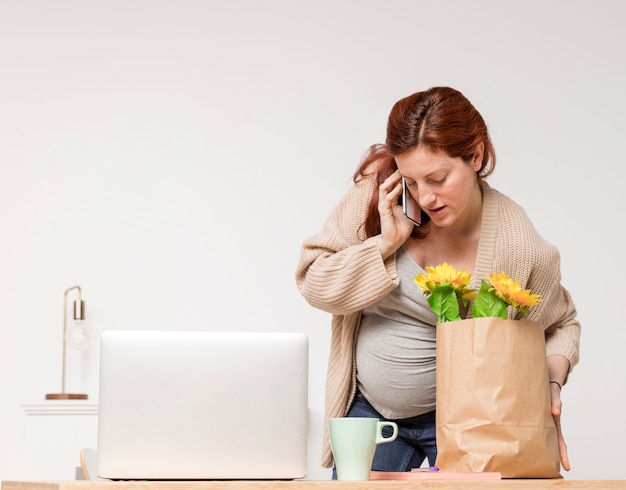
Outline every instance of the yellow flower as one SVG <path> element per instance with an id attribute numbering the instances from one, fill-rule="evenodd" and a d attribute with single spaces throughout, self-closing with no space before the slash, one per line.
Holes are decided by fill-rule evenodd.
<path id="1" fill-rule="evenodd" d="M 471 274 L 464 269 L 457 272 L 451 265 L 444 263 L 434 267 L 430 266 L 426 268 L 426 273 L 421 273 L 415 276 L 414 280 L 418 287 L 424 291 L 424 295 L 428 297 L 428 303 L 437 317 L 437 323 L 448 322 L 460 320 L 465 313 L 462 309 L 468 306 L 467 298 L 475 298 L 472 307 L 472 318 L 491 317 L 496 317 L 507 319 L 509 314 L 508 307 L 515 309 L 524 314 L 529 315 L 529 307 L 536 305 L 541 300 L 539 294 L 531 294 L 530 290 L 522 290 L 521 284 L 507 276 L 504 272 L 493 274 L 487 278 L 491 284 L 481 279 L 481 287 L 477 294 L 470 288 Z"/>
<path id="2" fill-rule="evenodd" d="M 421 273 L 416 276 L 414 280 L 420 289 L 424 290 L 425 294 L 431 294 L 438 287 L 446 283 L 450 285 L 458 297 L 463 298 L 474 298 L 475 294 L 469 287 L 471 279 L 471 274 L 462 269 L 457 272 L 454 267 L 446 263 L 434 267 L 430 266 L 426 267 L 427 274 Z"/>
<path id="3" fill-rule="evenodd" d="M 493 274 L 486 279 L 488 279 L 496 294 L 499 297 L 509 305 L 514 307 L 519 308 L 523 311 L 529 307 L 535 305 L 541 300 L 539 294 L 531 294 L 530 290 L 522 290 L 520 283 L 510 278 L 503 271 L 498 274 Z"/>

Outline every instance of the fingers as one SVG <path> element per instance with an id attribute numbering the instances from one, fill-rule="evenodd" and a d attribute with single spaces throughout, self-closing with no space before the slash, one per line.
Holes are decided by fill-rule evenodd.
<path id="1" fill-rule="evenodd" d="M 556 428 L 561 465 L 565 471 L 570 471 L 570 465 L 567 451 L 567 447 L 562 432 L 560 420 L 562 409 L 562 402 L 560 396 L 560 391 L 558 387 L 554 386 L 551 389 L 551 413 L 554 419 Z"/>
<path id="2" fill-rule="evenodd" d="M 567 447 L 562 433 L 560 421 L 560 417 L 555 417 L 555 423 L 557 431 L 558 444 L 560 457 L 562 466 L 564 470 L 569 471 L 570 467 L 569 460 L 567 452 Z"/>
<path id="3" fill-rule="evenodd" d="M 398 200 L 402 192 L 401 177 L 397 169 L 393 174 L 386 179 L 379 187 L 379 212 L 382 214 L 390 214 L 398 204 Z"/>
<path id="4" fill-rule="evenodd" d="M 408 220 L 402 213 L 402 207 L 398 202 L 402 192 L 401 177 L 398 170 L 379 185 L 379 196 L 378 211 L 380 216 L 381 232 L 378 243 L 381 254 L 384 260 L 397 250 L 407 239 L 410 235 L 413 229 L 413 223 Z"/>
<path id="5" fill-rule="evenodd" d="M 554 417 L 559 417 L 561 413 L 562 403 L 560 396 L 560 388 L 554 384 L 550 384 L 551 408 L 551 412 Z"/>

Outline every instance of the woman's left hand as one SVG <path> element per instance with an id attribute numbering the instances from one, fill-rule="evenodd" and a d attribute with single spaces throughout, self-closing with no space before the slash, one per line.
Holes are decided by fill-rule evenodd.
<path id="1" fill-rule="evenodd" d="M 561 417 L 562 403 L 560 395 L 560 386 L 554 383 L 550 383 L 551 401 L 551 412 L 555 422 L 557 433 L 561 464 L 564 470 L 569 471 L 570 467 L 567 451 L 567 447 L 562 432 L 560 420 Z"/>
<path id="2" fill-rule="evenodd" d="M 568 359 L 561 355 L 551 355 L 546 358 L 550 382 L 551 406 L 551 413 L 554 419 L 556 425 L 561 464 L 564 470 L 569 471 L 570 467 L 567 451 L 567 447 L 562 432 L 560 420 L 561 420 L 562 403 L 561 398 L 561 389 L 567 377 L 570 364 Z"/>

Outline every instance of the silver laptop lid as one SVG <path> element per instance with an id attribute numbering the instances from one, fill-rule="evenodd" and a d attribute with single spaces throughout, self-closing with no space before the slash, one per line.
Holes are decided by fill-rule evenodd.
<path id="1" fill-rule="evenodd" d="M 305 477 L 306 470 L 308 415 L 308 337 L 297 333 L 175 331 L 118 330 L 103 332 L 101 341 L 97 459 L 98 477 L 127 480 L 266 479 L 291 479 Z"/>

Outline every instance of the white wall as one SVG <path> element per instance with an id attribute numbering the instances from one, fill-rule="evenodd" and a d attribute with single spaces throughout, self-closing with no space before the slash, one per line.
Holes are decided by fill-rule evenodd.
<path id="1" fill-rule="evenodd" d="M 42 402 L 45 394 L 60 389 L 60 337 L 63 290 L 79 283 L 93 329 L 157 328 L 305 331 L 311 338 L 311 430 L 309 478 L 326 478 L 329 472 L 319 467 L 323 394 L 330 316 L 308 306 L 295 289 L 294 272 L 302 240 L 316 232 L 347 185 L 361 155 L 371 143 L 383 141 L 388 110 L 397 99 L 434 85 L 452 85 L 465 93 L 481 112 L 491 128 L 500 163 L 491 182 L 523 205 L 545 237 L 561 248 L 564 282 L 576 299 L 583 328 L 581 361 L 563 392 L 563 423 L 573 468 L 567 478 L 626 478 L 622 446 L 625 434 L 625 330 L 621 324 L 624 262 L 623 190 L 626 34 L 622 27 L 626 3 L 615 0 L 420 1 L 164 0 L 0 0 L 0 372 L 0 479 L 28 478 L 23 453 L 25 417 L 21 405 Z M 97 399 L 97 341 L 84 359 L 71 358 L 71 368 L 82 364 L 86 377 L 71 381 Z"/>

